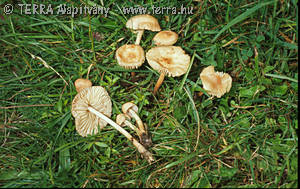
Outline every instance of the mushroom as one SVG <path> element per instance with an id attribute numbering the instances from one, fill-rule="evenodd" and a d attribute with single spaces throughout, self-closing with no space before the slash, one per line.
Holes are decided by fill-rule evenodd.
<path id="1" fill-rule="evenodd" d="M 149 50 L 146 54 L 146 58 L 151 67 L 159 72 L 160 72 L 160 76 L 155 86 L 153 91 L 154 95 L 155 95 L 162 83 L 164 79 L 165 75 L 172 76 L 172 77 L 179 76 L 180 76 L 187 72 L 190 62 L 190 56 L 186 54 L 182 48 L 178 46 L 157 46 L 159 47 L 154 47 Z"/>
<path id="2" fill-rule="evenodd" d="M 102 129 L 108 123 L 122 134 L 133 143 L 133 144 L 137 149 L 146 159 L 150 163 L 155 160 L 150 152 L 124 129 L 116 123 L 109 118 L 111 116 L 112 106 L 111 100 L 107 92 L 103 87 L 99 86 L 93 86 L 81 90 L 75 97 L 72 102 L 72 111 L 71 109 L 72 114 L 75 118 L 76 129 L 81 136 L 86 136 L 89 134 L 93 134 L 98 132 L 98 124 Z"/>
<path id="3" fill-rule="evenodd" d="M 176 43 L 178 39 L 178 34 L 172 31 L 161 31 L 155 35 L 153 39 L 154 44 L 158 46 L 170 46 Z"/>
<path id="4" fill-rule="evenodd" d="M 92 82 L 91 81 L 87 79 L 80 78 L 78 79 L 74 82 L 75 87 L 77 92 L 79 92 L 83 89 L 89 87 L 93 86 L 92 85 Z"/>
<path id="5" fill-rule="evenodd" d="M 203 87 L 207 92 L 209 94 L 213 96 L 217 96 L 219 98 L 225 94 L 225 93 L 230 91 L 232 84 L 232 79 L 230 75 L 226 73 L 220 72 L 215 72 L 214 67 L 215 66 L 209 66 L 205 68 L 204 68 L 201 73 L 200 76 L 201 82 L 202 80 Z"/>
<path id="6" fill-rule="evenodd" d="M 135 104 L 131 102 L 128 102 L 122 105 L 122 112 L 127 115 L 131 118 L 134 118 L 136 121 L 138 126 L 139 132 L 137 132 L 138 135 L 140 139 L 141 143 L 147 146 L 150 146 L 152 143 L 151 139 L 148 135 L 147 131 L 145 129 L 144 125 L 142 121 L 138 115 L 138 108 Z"/>
<path id="7" fill-rule="evenodd" d="M 118 114 L 116 118 L 116 123 L 121 126 L 127 126 L 137 133 L 139 136 L 140 134 L 138 133 L 140 133 L 139 129 L 129 121 L 126 118 L 130 117 L 126 114 Z"/>
<path id="8" fill-rule="evenodd" d="M 130 44 L 128 45 L 124 45 L 118 48 L 116 52 L 116 58 L 119 65 L 127 69 L 131 69 L 140 67 L 144 62 L 145 60 L 145 54 L 143 49 L 140 45 Z"/>
<path id="9" fill-rule="evenodd" d="M 134 32 L 137 32 L 137 36 L 135 44 L 140 44 L 140 41 L 142 37 L 144 30 L 159 31 L 161 30 L 160 26 L 156 18 L 152 16 L 147 14 L 142 14 L 144 15 L 137 15 L 130 18 L 126 23 L 126 28 L 132 29 L 136 31 Z"/>

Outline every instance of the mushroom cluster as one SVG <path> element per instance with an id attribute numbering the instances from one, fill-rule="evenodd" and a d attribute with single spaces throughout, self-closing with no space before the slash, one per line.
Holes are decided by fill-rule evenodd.
<path id="1" fill-rule="evenodd" d="M 154 96 L 156 94 L 164 79 L 165 75 L 172 77 L 180 76 L 187 72 L 189 66 L 190 60 L 190 56 L 186 54 L 182 48 L 178 46 L 172 46 L 177 42 L 178 38 L 178 34 L 170 30 L 162 31 L 158 22 L 157 19 L 150 15 L 139 15 L 131 17 L 126 23 L 126 28 L 131 29 L 138 34 L 135 43 L 135 44 L 124 45 L 118 48 L 116 52 L 116 58 L 119 65 L 125 68 L 134 69 L 132 68 L 137 68 L 143 64 L 145 60 L 144 49 L 139 45 L 143 34 L 144 30 L 159 31 L 154 37 L 153 41 L 156 46 L 150 49 L 146 54 L 146 58 L 148 62 L 151 67 L 159 72 L 160 76 L 154 88 L 153 92 Z"/>
<path id="2" fill-rule="evenodd" d="M 160 31 L 161 29 L 159 24 L 156 18 L 150 15 L 145 14 L 147 15 L 139 15 L 131 17 L 126 23 L 126 28 L 131 29 L 136 33 L 137 33 L 137 37 L 135 43 L 136 44 L 126 44 L 118 48 L 115 55 L 117 60 L 118 64 L 126 69 L 132 69 L 140 67 L 144 62 L 145 60 L 145 54 L 143 48 L 139 45 L 143 34 L 145 29 L 146 30 L 155 31 Z M 134 75 L 133 72 L 132 75 Z"/>
<path id="3" fill-rule="evenodd" d="M 74 86 L 75 84 L 76 89 L 81 87 L 77 94 L 74 98 L 72 102 L 72 107 L 71 112 L 75 120 L 76 129 L 79 134 L 84 137 L 98 133 L 100 129 L 101 129 L 107 125 L 107 123 L 109 124 L 118 131 L 122 134 L 129 140 L 133 143 L 133 144 L 146 160 L 150 163 L 154 161 L 154 158 L 152 154 L 128 132 L 114 121 L 110 119 L 112 112 L 112 105 L 110 97 L 104 87 L 98 86 L 90 86 L 89 81 L 84 80 L 86 84 L 78 86 L 78 82 L 81 84 L 82 79 L 80 79 L 75 81 Z M 131 111 L 129 111 L 136 119 L 136 114 Z"/>
<path id="4" fill-rule="evenodd" d="M 92 86 L 92 82 L 87 79 L 79 78 L 74 83 L 77 93 L 72 102 L 72 107 L 71 112 L 75 120 L 76 131 L 83 137 L 90 135 L 96 134 L 108 124 L 118 131 L 131 141 L 144 158 L 150 163 L 154 161 L 154 156 L 146 149 L 152 145 L 152 141 L 147 127 L 138 114 L 138 106 L 131 102 L 126 103 L 122 105 L 122 113 L 116 116 L 116 122 L 110 119 L 112 112 L 112 102 L 108 93 L 102 86 Z M 162 31 L 158 22 L 152 15 L 138 15 L 129 19 L 126 24 L 126 28 L 131 29 L 138 35 L 134 44 L 126 44 L 118 48 L 115 55 L 118 64 L 126 69 L 135 69 L 141 66 L 146 59 L 149 64 L 152 68 L 160 73 L 159 79 L 157 80 L 153 92 L 154 96 L 160 87 L 166 75 L 170 77 L 177 77 L 186 73 L 190 64 L 190 56 L 179 46 L 174 46 L 178 39 L 178 34 L 170 30 Z M 229 74 L 215 71 L 213 66 L 207 66 L 200 74 L 204 90 L 209 94 L 219 98 L 231 89 L 232 79 Z M 144 30 L 148 30 L 158 32 L 153 39 L 154 47 L 150 48 L 146 54 L 140 44 Z M 139 141 L 134 138 L 131 134 L 124 129 L 125 125 L 130 129 L 139 137 Z M 136 125 L 131 123 L 131 119 L 135 119 Z"/>

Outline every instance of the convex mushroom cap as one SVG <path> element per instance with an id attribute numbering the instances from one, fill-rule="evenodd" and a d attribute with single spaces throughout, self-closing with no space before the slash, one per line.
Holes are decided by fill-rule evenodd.
<path id="1" fill-rule="evenodd" d="M 172 31 L 161 31 L 155 35 L 153 39 L 154 44 L 158 46 L 170 46 L 176 43 L 178 39 L 178 34 Z"/>
<path id="2" fill-rule="evenodd" d="M 135 30 L 144 30 L 159 31 L 161 30 L 160 26 L 156 18 L 150 15 L 146 14 L 142 15 L 137 15 L 130 18 L 126 23 L 126 28 L 132 29 Z"/>
<path id="3" fill-rule="evenodd" d="M 75 87 L 77 92 L 79 92 L 83 89 L 89 87 L 93 86 L 92 85 L 92 82 L 91 81 L 87 79 L 80 78 L 78 79 L 74 82 Z"/>
<path id="4" fill-rule="evenodd" d="M 200 76 L 201 82 L 202 80 L 203 87 L 207 92 L 209 94 L 213 96 L 217 96 L 219 98 L 225 94 L 225 93 L 230 91 L 232 84 L 232 79 L 230 75 L 226 73 L 220 72 L 215 72 L 214 67 L 215 66 L 209 66 L 205 68 L 204 68 L 201 73 Z"/>
<path id="5" fill-rule="evenodd" d="M 133 117 L 133 114 L 128 110 L 132 110 L 136 113 L 138 113 L 138 108 L 136 104 L 135 106 L 135 104 L 131 102 L 128 102 L 122 105 L 122 112 L 130 117 Z"/>
<path id="6" fill-rule="evenodd" d="M 178 46 L 157 46 L 159 47 L 154 47 L 149 50 L 146 54 L 146 58 L 151 67 L 159 72 L 160 72 L 160 76 L 154 87 L 153 94 L 155 95 L 162 83 L 164 79 L 165 75 L 171 76 L 174 77 L 176 76 L 180 76 L 187 72 L 189 66 L 190 60 L 190 56 L 186 54 L 182 48 Z"/>
<path id="7" fill-rule="evenodd" d="M 178 46 L 157 46 L 159 47 L 154 47 L 149 50 L 146 54 L 146 58 L 150 66 L 154 69 L 161 73 L 163 73 L 169 76 L 175 77 L 176 76 L 180 76 L 184 74 L 188 69 L 190 61 L 190 56 L 186 54 L 182 48 Z"/>
<path id="8" fill-rule="evenodd" d="M 111 100 L 107 92 L 103 87 L 99 86 L 93 86 L 81 90 L 75 97 L 72 102 L 72 111 L 71 109 L 72 114 L 75 118 L 75 123 L 77 132 L 84 137 L 88 135 L 92 135 L 99 132 L 98 127 L 101 129 L 107 125 L 107 122 L 101 119 L 87 109 L 90 105 L 95 109 L 110 118 L 112 111 L 112 105 Z"/>
<path id="9" fill-rule="evenodd" d="M 131 44 L 127 45 L 127 44 L 118 48 L 116 52 L 116 58 L 119 65 L 127 69 L 131 69 L 140 67 L 143 64 L 145 60 L 145 54 L 143 48 L 139 45 Z"/>
<path id="10" fill-rule="evenodd" d="M 142 15 L 137 15 L 130 18 L 126 23 L 126 28 L 132 29 L 136 31 L 137 32 L 137 36 L 135 44 L 139 44 L 143 34 L 144 30 L 156 31 L 160 31 L 161 29 L 159 24 L 156 18 L 150 15 L 146 14 Z"/>

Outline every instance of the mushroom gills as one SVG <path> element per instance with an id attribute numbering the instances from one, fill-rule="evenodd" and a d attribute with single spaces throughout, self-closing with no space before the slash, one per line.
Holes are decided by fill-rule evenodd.
<path id="1" fill-rule="evenodd" d="M 72 102 L 72 114 L 75 119 L 76 129 L 79 134 L 84 137 L 90 134 L 94 134 L 98 132 L 98 126 L 103 127 L 108 123 L 122 134 L 133 143 L 133 144 L 146 160 L 150 163 L 155 160 L 151 153 L 140 143 L 125 130 L 109 118 L 111 114 L 112 106 L 110 98 L 107 92 L 103 87 L 99 86 L 92 86 L 81 90 L 75 97 Z"/>

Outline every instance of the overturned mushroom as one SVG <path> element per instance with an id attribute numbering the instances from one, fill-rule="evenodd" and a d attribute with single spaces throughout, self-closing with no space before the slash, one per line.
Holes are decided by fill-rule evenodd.
<path id="1" fill-rule="evenodd" d="M 142 121 L 138 115 L 138 108 L 135 104 L 131 102 L 128 102 L 122 105 L 122 112 L 127 115 L 131 118 L 134 118 L 136 121 L 138 126 L 139 132 L 137 133 L 139 136 L 141 143 L 148 147 L 149 146 L 151 146 L 152 142 L 151 138 L 149 136 L 147 131 L 146 130 Z"/>
<path id="2" fill-rule="evenodd" d="M 155 160 L 150 152 L 124 129 L 109 118 L 111 116 L 112 104 L 109 96 L 107 92 L 103 87 L 99 86 L 93 86 L 84 89 L 79 92 L 75 97 L 72 102 L 72 111 L 71 109 L 72 114 L 75 118 L 76 129 L 80 135 L 85 136 L 89 134 L 94 134 L 98 132 L 98 126 L 103 127 L 108 123 L 122 134 L 133 143 L 133 144 L 146 160 L 150 163 Z"/>
<path id="3" fill-rule="evenodd" d="M 156 18 L 150 15 L 146 14 L 142 15 L 137 15 L 130 18 L 126 23 L 126 28 L 132 29 L 136 31 L 137 32 L 137 36 L 135 44 L 140 44 L 140 41 L 142 37 L 144 30 L 159 31 L 161 30 L 160 26 Z"/>
<path id="4" fill-rule="evenodd" d="M 155 35 L 153 39 L 154 44 L 158 46 L 170 46 L 176 43 L 178 39 L 178 34 L 172 31 L 161 31 Z"/>
<path id="5" fill-rule="evenodd" d="M 186 54 L 182 48 L 178 46 L 157 46 L 159 47 L 154 47 L 149 50 L 146 54 L 146 58 L 148 62 L 151 67 L 159 72 L 160 72 L 160 76 L 154 88 L 154 95 L 155 95 L 162 83 L 164 79 L 165 75 L 171 76 L 174 77 L 180 76 L 187 72 L 190 62 L 190 56 Z"/>
<path id="6" fill-rule="evenodd" d="M 219 98 L 225 94 L 225 93 L 230 91 L 232 84 L 232 79 L 230 75 L 226 73 L 220 72 L 215 72 L 214 67 L 215 66 L 209 66 L 205 68 L 204 68 L 201 73 L 200 76 L 201 82 L 202 80 L 203 87 L 207 92 L 209 94 L 213 96 L 217 96 Z"/>
<path id="7" fill-rule="evenodd" d="M 100 129 L 104 128 L 107 124 L 107 122 L 100 118 L 86 109 L 90 106 L 96 110 L 109 117 L 111 116 L 112 108 L 112 104 L 109 96 L 107 92 L 103 87 L 99 86 L 92 86 L 94 87 L 89 87 L 81 90 L 75 97 L 72 102 L 72 114 L 75 118 L 76 129 L 79 134 L 84 137 L 88 135 L 97 134 Z M 99 130 L 98 128 L 99 125 Z"/>

